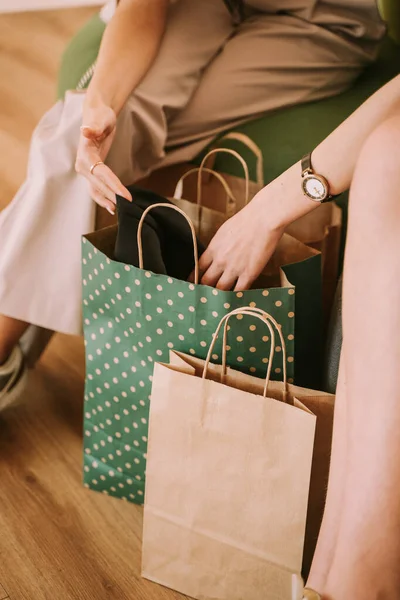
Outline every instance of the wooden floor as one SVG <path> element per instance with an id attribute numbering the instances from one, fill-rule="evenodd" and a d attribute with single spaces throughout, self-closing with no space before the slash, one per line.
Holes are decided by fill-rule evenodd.
<path id="1" fill-rule="evenodd" d="M 85 490 L 81 486 L 82 405 L 84 370 L 84 354 L 81 340 L 63 336 L 56 336 L 39 365 L 32 374 L 32 380 L 22 406 L 0 416 L 0 600 L 156 600 L 172 600 L 180 595 L 140 579 L 140 556 L 142 512 L 139 507 Z M 34 126 L 42 114 L 54 101 L 56 76 L 61 53 L 69 38 L 92 13 L 92 8 L 75 10 L 0 16 L 0 209 L 8 203 L 24 178 L 29 140 Z"/>

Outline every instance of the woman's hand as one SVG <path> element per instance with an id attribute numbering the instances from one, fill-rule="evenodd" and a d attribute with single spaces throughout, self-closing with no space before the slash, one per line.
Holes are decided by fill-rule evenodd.
<path id="1" fill-rule="evenodd" d="M 122 184 L 116 175 L 104 164 L 99 164 L 90 172 L 91 166 L 104 161 L 109 151 L 115 135 L 116 127 L 116 114 L 111 108 L 105 105 L 94 108 L 85 108 L 75 167 L 77 172 L 89 180 L 91 196 L 96 203 L 108 210 L 111 214 L 115 214 L 116 193 L 132 201 L 130 193 Z"/>
<path id="2" fill-rule="evenodd" d="M 275 219 L 268 212 L 268 203 L 264 196 L 265 188 L 242 210 L 223 224 L 200 259 L 199 267 L 202 274 L 201 283 L 223 290 L 229 290 L 233 289 L 236 291 L 249 289 L 252 283 L 257 279 L 272 255 L 283 233 L 284 227 L 275 225 Z"/>

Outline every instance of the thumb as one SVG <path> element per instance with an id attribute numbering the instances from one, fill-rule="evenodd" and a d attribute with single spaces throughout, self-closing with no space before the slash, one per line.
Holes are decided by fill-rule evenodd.
<path id="1" fill-rule="evenodd" d="M 102 107 L 101 110 L 90 111 L 80 128 L 83 136 L 91 140 L 101 141 L 107 137 L 114 129 L 116 122 L 116 116 L 114 111 L 108 107 Z"/>
<path id="2" fill-rule="evenodd" d="M 88 139 L 92 140 L 101 141 L 107 137 L 111 131 L 111 127 L 109 125 L 104 127 L 96 124 L 91 125 L 82 125 L 80 128 L 82 135 Z"/>

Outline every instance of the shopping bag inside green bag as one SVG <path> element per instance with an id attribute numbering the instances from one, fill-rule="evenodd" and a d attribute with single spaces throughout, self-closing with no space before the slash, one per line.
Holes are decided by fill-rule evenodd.
<path id="1" fill-rule="evenodd" d="M 117 262 L 112 258 L 117 228 L 110 228 L 90 234 L 83 239 L 83 310 L 86 356 L 84 471 L 85 484 L 91 488 L 135 502 L 143 502 L 146 460 L 148 417 L 154 361 L 166 361 L 171 349 L 204 358 L 217 322 L 230 310 L 249 305 L 267 310 L 281 323 L 288 350 L 287 362 L 288 376 L 292 382 L 295 372 L 295 350 L 298 346 L 297 315 L 307 313 L 297 303 L 298 297 L 310 295 L 310 304 L 315 307 L 321 285 L 320 254 L 285 236 L 277 252 L 285 258 L 296 260 L 295 246 L 301 250 L 296 262 L 279 267 L 281 274 L 267 273 L 267 280 L 277 279 L 278 287 L 261 288 L 242 292 L 222 291 L 198 284 L 198 268 L 195 284 L 143 270 L 140 227 L 137 232 L 141 266 L 137 267 Z M 257 336 L 257 323 L 245 322 L 237 315 L 236 337 L 228 352 L 229 365 L 245 372 L 262 374 L 269 360 L 268 351 L 269 336 Z M 307 321 L 303 349 L 314 368 L 320 350 L 315 347 L 312 331 L 318 328 L 317 314 L 311 310 L 312 316 Z M 282 351 L 278 346 L 272 372 L 275 378 L 282 372 Z M 221 352 L 217 345 L 212 358 L 217 362 Z M 157 209 L 156 204 L 143 213 L 142 223 L 150 210 Z M 198 267 L 197 254 L 194 261 Z M 191 224 L 194 243 L 195 235 Z"/>

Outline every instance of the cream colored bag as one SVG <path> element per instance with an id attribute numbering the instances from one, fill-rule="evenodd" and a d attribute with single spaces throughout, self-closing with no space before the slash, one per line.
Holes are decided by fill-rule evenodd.
<path id="1" fill-rule="evenodd" d="M 236 210 L 236 200 L 229 186 L 222 175 L 217 172 L 205 167 L 196 167 L 185 173 L 178 181 L 173 197 L 169 198 L 175 205 L 182 209 L 191 220 L 195 227 L 197 235 L 202 243 L 206 246 L 208 246 L 215 234 L 227 219 L 227 215 L 230 210 Z M 223 210 L 217 210 L 203 205 L 204 189 L 203 191 L 202 180 L 204 173 L 214 177 L 221 187 L 222 192 L 225 193 L 225 201 L 224 205 L 219 207 Z M 186 179 L 197 173 L 197 201 L 195 203 L 182 197 L 183 193 L 183 184 Z"/>
<path id="2" fill-rule="evenodd" d="M 238 152 L 229 148 L 221 147 L 214 147 L 203 159 L 201 168 L 205 167 L 216 172 L 214 160 L 218 154 L 228 154 L 239 160 L 243 168 L 244 178 L 217 171 L 227 183 L 235 199 L 235 206 L 232 202 L 226 214 L 226 198 L 223 190 L 216 179 L 208 175 L 207 170 L 202 178 L 203 200 L 203 205 L 223 213 L 227 219 L 245 206 L 264 185 L 263 172 L 263 157 L 260 148 L 246 135 L 236 132 L 232 132 L 220 139 L 216 144 L 220 144 L 226 139 L 239 141 L 252 151 L 256 157 L 256 181 L 250 179 L 248 164 Z M 178 181 L 194 168 L 192 163 L 182 163 L 175 165 L 171 165 L 154 172 L 141 182 L 142 186 L 166 197 L 172 197 Z M 193 178 L 187 178 L 182 193 L 182 197 L 196 204 L 198 195 L 198 188 L 196 182 Z"/>
<path id="3" fill-rule="evenodd" d="M 256 177 L 255 181 L 250 179 L 248 165 L 246 162 L 245 179 L 226 173 L 221 173 L 228 184 L 237 201 L 237 212 L 241 209 L 265 186 L 264 177 L 263 155 L 261 150 L 255 142 L 248 136 L 239 132 L 229 132 L 217 141 L 217 147 L 213 149 L 203 158 L 202 165 L 209 166 L 215 170 L 215 164 L 209 162 L 210 157 L 214 157 L 219 153 L 231 153 L 236 152 L 220 144 L 227 140 L 233 140 L 239 142 L 249 149 L 254 155 L 256 159 Z M 212 193 L 211 187 L 204 191 Z M 204 183 L 207 187 L 207 178 Z"/>
<path id="4" fill-rule="evenodd" d="M 275 345 L 274 323 L 278 330 L 285 363 L 285 343 L 277 322 L 264 311 L 247 307 L 230 313 L 221 320 L 205 362 L 190 356 L 171 353 L 171 365 L 155 364 L 151 404 L 143 540 L 143 576 L 194 598 L 205 600 L 299 600 L 302 592 L 298 584 L 301 569 L 316 418 L 300 401 L 287 391 L 286 372 L 272 395 L 270 377 Z M 268 371 L 265 382 L 226 368 L 227 330 L 228 319 L 234 315 L 241 319 L 243 315 L 256 316 L 268 326 L 271 342 Z M 210 364 L 218 334 L 225 324 L 222 365 Z"/>
<path id="5" fill-rule="evenodd" d="M 323 203 L 317 210 L 316 210 L 304 216 L 293 223 L 286 228 L 286 232 L 305 244 L 312 247 L 321 252 L 322 260 L 323 282 L 323 304 L 326 321 L 329 318 L 333 301 L 337 286 L 339 274 L 339 264 L 342 228 L 342 209 L 335 202 Z"/>

